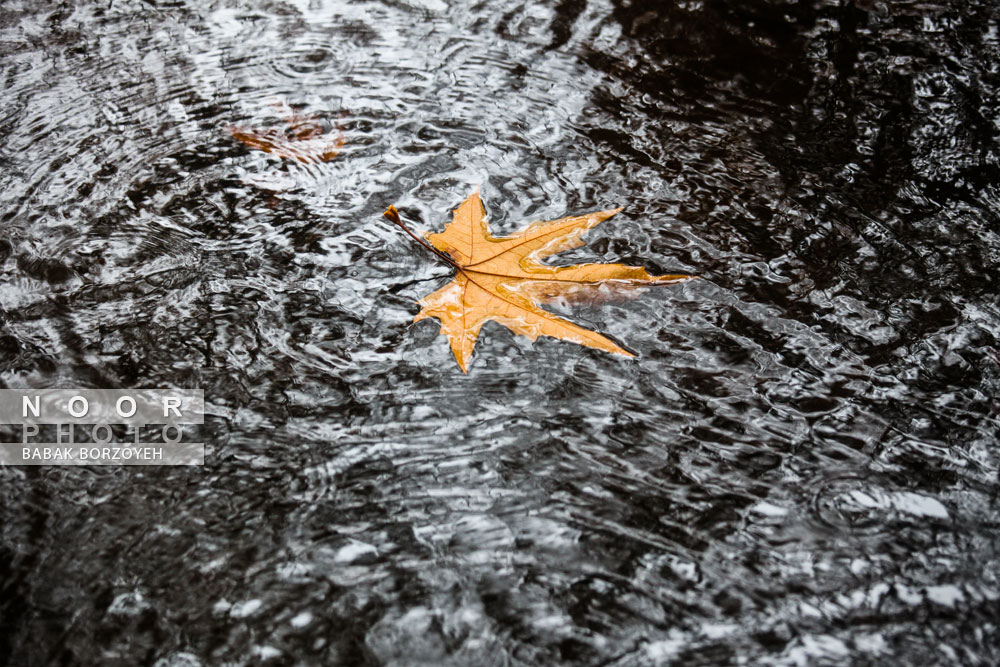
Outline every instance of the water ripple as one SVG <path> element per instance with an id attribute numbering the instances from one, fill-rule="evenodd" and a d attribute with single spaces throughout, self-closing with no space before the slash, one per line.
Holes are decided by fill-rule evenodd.
<path id="1" fill-rule="evenodd" d="M 998 17 L 991 3 L 705 3 L 400 1 L 340 3 L 271 0 L 210 3 L 114 1 L 42 9 L 15 2 L 0 7 L 0 201 L 0 378 L 5 386 L 200 386 L 209 404 L 204 469 L 0 468 L 0 575 L 5 593 L 0 662 L 88 664 L 407 664 L 990 664 L 996 661 L 997 438 L 1000 433 L 997 263 L 996 76 Z M 440 231 L 454 205 L 481 185 L 494 233 L 591 209 L 626 207 L 558 262 L 626 262 L 660 273 L 697 273 L 703 278 L 611 304 L 554 304 L 552 310 L 627 344 L 638 356 L 627 360 L 546 338 L 532 343 L 495 324 L 485 325 L 470 374 L 459 373 L 436 322 L 413 322 L 418 299 L 450 279 L 445 268 L 380 217 L 394 203 L 418 231 Z M 229 126 L 278 129 L 273 103 L 290 104 L 346 138 L 335 159 L 306 163 L 251 149 L 232 138 Z"/>

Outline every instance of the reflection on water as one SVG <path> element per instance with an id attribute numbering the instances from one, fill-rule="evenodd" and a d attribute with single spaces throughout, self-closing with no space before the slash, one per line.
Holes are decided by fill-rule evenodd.
<path id="1" fill-rule="evenodd" d="M 998 90 L 1000 14 L 992 2 L 641 2 L 273 1 L 207 2 L 117 0 L 49 6 L 15 2 L 0 7 L 0 161 L 1 377 L 5 386 L 202 387 L 209 403 L 208 465 L 201 469 L 7 468 L 0 471 L 0 661 L 9 664 L 340 664 L 344 665 L 991 664 L 998 660 L 997 443 L 1000 427 Z M 627 343 L 640 356 L 634 361 L 546 338 L 532 344 L 491 323 L 484 327 L 469 376 L 459 373 L 435 322 L 412 323 L 417 300 L 450 276 L 380 215 L 391 202 L 422 229 L 440 231 L 454 205 L 482 183 L 495 233 L 509 233 L 525 222 L 622 205 L 626 209 L 558 261 L 616 262 L 705 277 L 629 301 L 553 310 Z M 347 140 L 330 162 L 285 160 L 236 142 L 227 127 L 258 125 L 273 100 L 286 100 Z"/>

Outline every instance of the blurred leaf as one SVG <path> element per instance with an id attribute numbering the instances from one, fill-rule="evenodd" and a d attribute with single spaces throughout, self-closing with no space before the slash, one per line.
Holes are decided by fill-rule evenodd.
<path id="1" fill-rule="evenodd" d="M 284 158 L 291 158 L 308 163 L 329 161 L 337 155 L 345 142 L 344 134 L 338 129 L 325 134 L 323 125 L 317 116 L 302 115 L 285 103 L 274 104 L 287 126 L 287 129 L 268 129 L 256 130 L 233 126 L 229 128 L 230 133 L 238 140 L 251 147 Z"/>

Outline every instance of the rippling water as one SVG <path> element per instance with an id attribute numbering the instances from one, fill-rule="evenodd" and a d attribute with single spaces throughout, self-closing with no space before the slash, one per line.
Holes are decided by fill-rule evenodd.
<path id="1" fill-rule="evenodd" d="M 1000 658 L 1000 525 L 997 440 L 1000 435 L 1000 217 L 1000 12 L 994 2 L 727 2 L 386 0 L 380 1 L 6 2 L 0 10 L 0 261 L 0 380 L 5 386 L 202 387 L 209 405 L 205 468 L 9 467 L 0 471 L 0 662 L 13 665 L 450 665 L 995 664 Z M 412 323 L 417 301 L 451 275 L 380 215 L 392 203 L 419 229 L 439 231 L 452 209 L 480 183 L 496 232 L 571 213 L 626 206 L 564 261 L 620 261 L 704 279 L 563 313 L 630 346 L 633 361 L 546 338 L 532 344 L 496 324 L 485 326 L 470 375 L 460 373 L 435 322 Z M 283 101 L 319 118 L 347 142 L 329 163 L 283 160 L 234 141 L 230 126 L 281 128 L 271 105 Z"/>

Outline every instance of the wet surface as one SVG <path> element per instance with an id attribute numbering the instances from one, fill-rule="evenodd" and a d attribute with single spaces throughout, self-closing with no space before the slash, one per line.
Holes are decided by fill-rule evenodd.
<path id="1" fill-rule="evenodd" d="M 6 386 L 201 387 L 210 406 L 205 468 L 0 468 L 0 664 L 275 665 L 996 664 L 999 641 L 998 520 L 1000 181 L 1000 11 L 990 2 L 445 2 L 114 2 L 6 3 L 0 10 L 0 235 L 0 379 Z M 411 323 L 418 299 L 447 281 L 451 273 L 380 216 L 390 203 L 419 229 L 439 231 L 453 208 L 479 183 L 497 233 L 571 213 L 626 206 L 560 261 L 619 261 L 662 273 L 698 273 L 704 279 L 647 292 L 635 300 L 558 311 L 629 346 L 634 361 L 546 338 L 533 343 L 487 323 L 469 376 L 460 373 L 435 322 Z M 282 128 L 269 105 L 284 100 L 346 140 L 329 162 L 283 160 L 234 141 L 229 126 Z"/>

